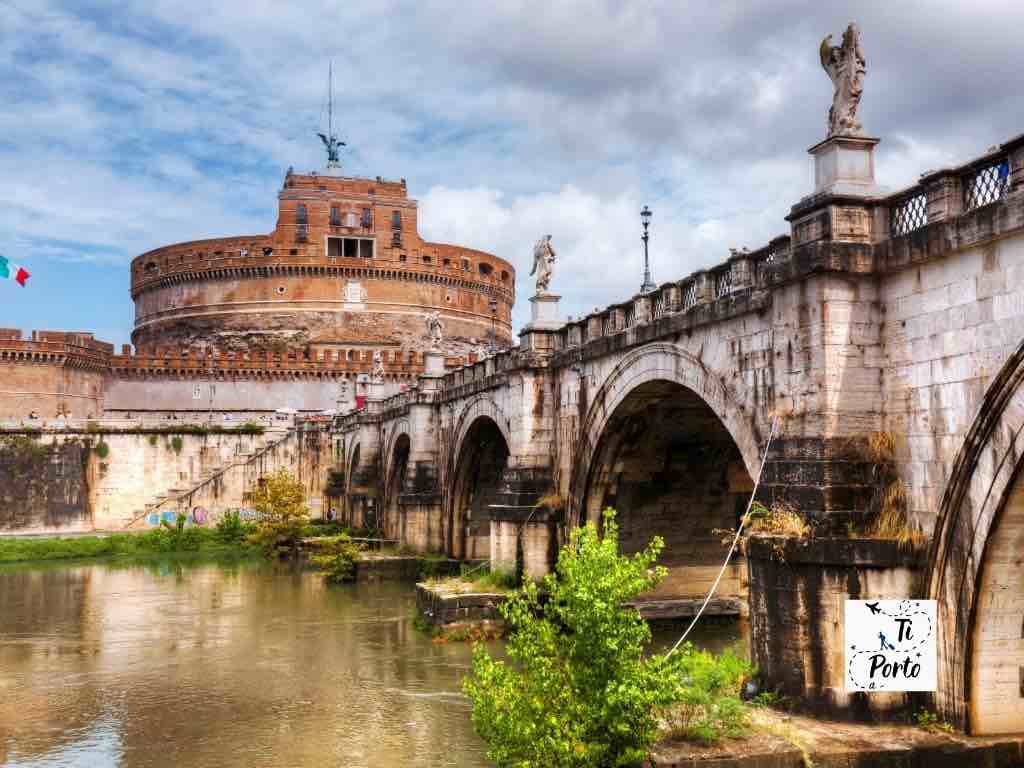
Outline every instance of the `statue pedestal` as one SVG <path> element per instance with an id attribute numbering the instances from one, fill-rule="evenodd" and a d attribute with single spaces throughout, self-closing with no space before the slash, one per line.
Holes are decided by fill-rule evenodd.
<path id="1" fill-rule="evenodd" d="M 520 330 L 520 346 L 522 350 L 541 355 L 551 355 L 554 351 L 554 332 L 560 329 L 564 324 L 559 315 L 558 304 L 561 296 L 546 293 L 536 295 L 530 298 L 531 306 L 531 321 Z"/>
<path id="2" fill-rule="evenodd" d="M 445 356 L 443 352 L 430 350 L 424 353 L 424 374 L 422 375 L 433 377 L 443 376 L 445 372 Z"/>
<path id="3" fill-rule="evenodd" d="M 825 194 L 865 197 L 883 194 L 887 191 L 875 184 L 873 151 L 881 139 L 861 136 L 832 136 L 807 150 L 815 159 L 815 186 L 814 195 Z"/>
<path id="4" fill-rule="evenodd" d="M 560 318 L 558 306 L 561 296 L 553 294 L 544 293 L 535 295 L 529 299 L 531 303 L 531 321 L 523 330 L 558 330 L 565 322 Z"/>

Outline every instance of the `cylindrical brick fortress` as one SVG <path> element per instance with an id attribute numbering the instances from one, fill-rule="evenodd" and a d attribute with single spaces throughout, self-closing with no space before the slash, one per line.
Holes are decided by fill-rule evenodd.
<path id="1" fill-rule="evenodd" d="M 289 173 L 280 192 L 278 224 L 272 234 L 188 242 L 155 249 L 132 260 L 131 282 L 136 318 L 132 338 L 137 347 L 206 351 L 357 351 L 365 348 L 419 350 L 426 346 L 425 313 L 437 310 L 444 324 L 445 352 L 460 355 L 489 343 L 493 335 L 501 347 L 511 343 L 511 310 L 514 300 L 515 269 L 507 262 L 483 251 L 423 241 L 417 232 L 417 203 L 407 195 L 405 182 Z"/>

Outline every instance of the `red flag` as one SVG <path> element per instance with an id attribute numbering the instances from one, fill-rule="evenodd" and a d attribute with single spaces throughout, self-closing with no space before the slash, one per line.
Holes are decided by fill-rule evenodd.
<path id="1" fill-rule="evenodd" d="M 30 273 L 22 267 L 18 267 L 15 277 L 16 282 L 23 287 L 25 287 L 27 281 L 30 276 Z"/>

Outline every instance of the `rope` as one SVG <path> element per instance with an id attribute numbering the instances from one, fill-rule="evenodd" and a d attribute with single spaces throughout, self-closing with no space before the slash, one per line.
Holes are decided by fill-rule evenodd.
<path id="1" fill-rule="evenodd" d="M 770 447 L 775 435 L 778 417 L 774 417 L 771 430 L 760 465 L 753 489 L 744 514 L 740 521 L 730 549 L 714 582 L 701 607 L 683 634 L 666 655 L 666 659 L 672 655 L 684 641 L 704 612 L 719 584 L 726 568 L 735 550 L 747 519 L 759 485 Z"/>

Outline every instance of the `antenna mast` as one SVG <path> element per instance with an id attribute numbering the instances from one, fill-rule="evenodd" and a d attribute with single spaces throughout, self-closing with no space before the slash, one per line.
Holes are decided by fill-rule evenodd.
<path id="1" fill-rule="evenodd" d="M 320 132 L 318 135 L 321 139 L 327 151 L 328 158 L 326 168 L 329 173 L 334 171 L 336 176 L 341 167 L 340 158 L 340 147 L 345 146 L 345 142 L 339 141 L 333 132 L 333 60 L 329 60 L 329 85 L 328 89 L 329 103 L 328 131 L 327 136 Z"/>

